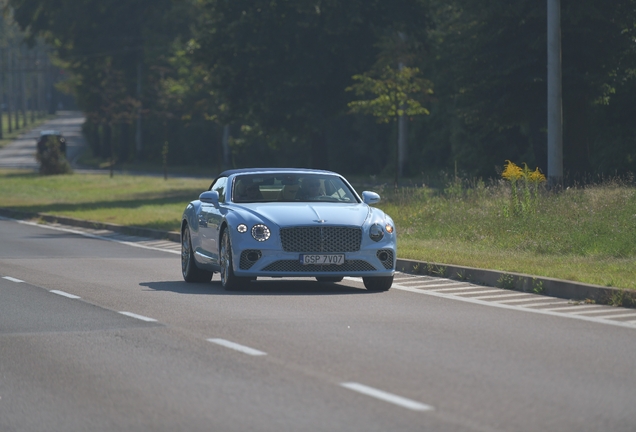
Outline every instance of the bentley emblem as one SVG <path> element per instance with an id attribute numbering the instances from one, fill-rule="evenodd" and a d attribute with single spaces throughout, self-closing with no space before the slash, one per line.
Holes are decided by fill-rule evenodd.
<path id="1" fill-rule="evenodd" d="M 325 223 L 326 221 L 327 220 L 320 219 L 318 220 L 314 220 L 314 222 L 321 223 Z"/>

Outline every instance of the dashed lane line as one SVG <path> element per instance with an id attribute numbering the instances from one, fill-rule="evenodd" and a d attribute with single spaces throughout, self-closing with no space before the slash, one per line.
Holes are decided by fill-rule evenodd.
<path id="1" fill-rule="evenodd" d="M 228 348 L 253 356 L 262 356 L 267 355 L 267 353 L 253 348 L 230 341 L 225 339 L 217 338 L 211 338 L 206 341 Z"/>
<path id="2" fill-rule="evenodd" d="M 143 321 L 150 322 L 157 322 L 157 320 L 156 319 L 137 314 L 131 312 L 123 311 L 118 312 L 123 315 L 138 319 Z"/>
<path id="3" fill-rule="evenodd" d="M 339 385 L 345 388 L 386 402 L 416 411 L 430 411 L 434 409 L 432 406 L 425 404 L 400 396 L 387 392 L 355 382 L 344 382 Z"/>
<path id="4" fill-rule="evenodd" d="M 18 283 L 24 283 L 24 281 L 19 279 L 8 276 L 4 276 L 3 279 L 13 282 Z"/>
<path id="5" fill-rule="evenodd" d="M 50 292 L 67 298 L 72 299 L 80 299 L 81 297 L 59 290 L 50 290 Z"/>

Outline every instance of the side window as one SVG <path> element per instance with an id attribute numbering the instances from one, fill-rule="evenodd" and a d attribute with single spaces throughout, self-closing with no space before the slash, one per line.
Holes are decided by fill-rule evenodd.
<path id="1" fill-rule="evenodd" d="M 227 177 L 222 177 L 217 180 L 211 187 L 211 191 L 217 191 L 219 195 L 219 202 L 225 202 L 225 198 L 227 181 Z"/>

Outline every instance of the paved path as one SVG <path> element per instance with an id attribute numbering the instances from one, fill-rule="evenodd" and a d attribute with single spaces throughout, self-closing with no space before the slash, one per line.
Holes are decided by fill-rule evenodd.
<path id="1" fill-rule="evenodd" d="M 49 121 L 25 133 L 8 145 L 0 149 L 0 168 L 12 168 L 37 170 L 40 167 L 35 158 L 36 146 L 36 141 L 39 136 L 41 131 L 51 129 L 61 131 L 67 140 L 67 154 L 71 163 L 79 156 L 85 144 L 81 131 L 81 126 L 84 121 L 84 117 L 82 113 L 73 111 L 60 111 L 55 119 Z"/>

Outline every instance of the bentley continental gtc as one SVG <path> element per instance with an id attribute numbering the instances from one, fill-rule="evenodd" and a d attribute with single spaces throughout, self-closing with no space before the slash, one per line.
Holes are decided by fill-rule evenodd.
<path id="1" fill-rule="evenodd" d="M 189 203 L 183 214 L 181 228 L 181 261 L 183 278 L 188 282 L 209 282 L 214 273 L 219 273 L 222 286 L 229 290 L 239 288 L 259 277 L 310 277 L 322 282 L 339 282 L 345 277 L 360 277 L 368 291 L 387 291 L 392 285 L 396 264 L 396 235 L 394 221 L 381 210 L 372 206 L 381 200 L 377 193 L 366 191 L 359 195 L 345 178 L 334 172 L 308 169 L 253 168 L 229 170 L 221 173 L 198 199 Z"/>

